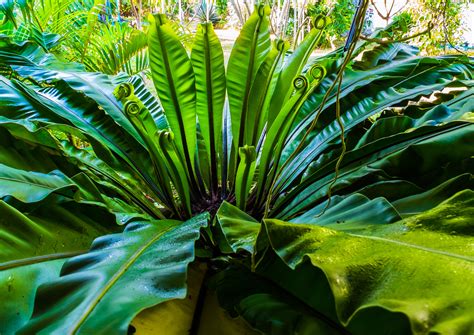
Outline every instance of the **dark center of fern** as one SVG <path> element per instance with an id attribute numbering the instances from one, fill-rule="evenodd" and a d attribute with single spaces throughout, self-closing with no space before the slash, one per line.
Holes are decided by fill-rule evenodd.
<path id="1" fill-rule="evenodd" d="M 206 212 L 210 213 L 212 218 L 217 212 L 223 201 L 226 201 L 232 204 L 235 204 L 235 197 L 233 194 L 227 195 L 223 195 L 220 191 L 215 194 L 208 194 L 199 201 L 192 203 L 192 210 L 193 216 L 201 213 Z"/>

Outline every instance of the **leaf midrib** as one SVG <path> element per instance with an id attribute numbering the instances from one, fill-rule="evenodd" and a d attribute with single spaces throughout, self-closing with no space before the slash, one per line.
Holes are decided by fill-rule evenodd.
<path id="1" fill-rule="evenodd" d="M 21 184 L 26 184 L 31 186 L 35 186 L 39 188 L 42 188 L 50 190 L 59 190 L 63 188 L 73 186 L 77 186 L 74 184 L 68 184 L 56 187 L 44 185 L 26 181 L 20 180 L 22 179 L 17 179 L 5 177 L 1 177 L 0 175 L 0 180 L 3 180 Z"/>
<path id="2" fill-rule="evenodd" d="M 78 251 L 66 252 L 60 253 L 50 254 L 32 257 L 0 263 L 0 271 L 2 271 L 22 266 L 31 265 L 35 264 L 64 258 L 68 258 L 76 256 L 88 252 L 85 250 Z"/>
<path id="3" fill-rule="evenodd" d="M 354 234 L 350 233 L 348 235 L 360 238 L 365 238 L 378 241 L 391 243 L 403 246 L 420 250 L 427 252 L 446 256 L 470 262 L 474 262 L 474 258 L 472 257 L 460 255 L 445 251 L 433 249 L 431 248 L 405 242 L 393 239 L 386 238 L 382 237 Z"/>
<path id="4" fill-rule="evenodd" d="M 203 40 L 204 44 L 205 64 L 206 83 L 207 93 L 208 116 L 209 124 L 210 146 L 211 177 L 212 188 L 214 192 L 218 188 L 217 171 L 217 165 L 216 148 L 215 144 L 216 140 L 215 138 L 214 111 L 214 96 L 213 75 L 213 70 L 211 62 L 210 40 L 209 31 L 208 32 L 209 27 L 206 27 Z"/>
<path id="5" fill-rule="evenodd" d="M 178 93 L 175 85 L 174 84 L 175 81 L 170 66 L 168 54 L 162 38 L 158 37 L 158 39 L 163 59 L 163 65 L 165 69 L 166 75 L 168 79 L 168 84 L 170 88 L 171 98 L 177 117 L 178 125 L 179 127 L 181 144 L 183 148 L 183 154 L 184 154 L 187 167 L 191 171 L 193 170 L 186 136 L 186 131 L 185 127 L 183 123 L 183 115 L 180 103 L 178 99 Z M 163 29 L 161 25 L 159 27 L 157 22 L 155 24 L 157 33 L 159 33 L 159 29 Z M 166 34 L 166 32 L 162 32 L 162 34 Z"/>

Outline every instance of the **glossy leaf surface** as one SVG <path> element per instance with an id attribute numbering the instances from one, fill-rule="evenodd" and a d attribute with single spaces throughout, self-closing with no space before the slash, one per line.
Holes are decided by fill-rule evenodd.
<path id="1" fill-rule="evenodd" d="M 57 280 L 41 286 L 37 296 L 37 301 L 32 318 L 20 332 L 25 334 L 33 332 L 62 332 L 87 334 L 98 329 L 121 333 L 125 333 L 131 320 L 140 310 L 171 299 L 184 298 L 186 293 L 186 272 L 188 264 L 194 259 L 194 243 L 199 237 L 200 228 L 207 225 L 207 215 L 201 215 L 182 224 L 175 221 L 159 221 L 151 223 L 136 222 L 129 224 L 122 234 L 105 236 L 96 240 L 88 253 L 70 259 L 61 270 L 61 277 Z M 53 323 L 49 321 L 53 317 L 57 321 Z M 48 299 L 51 294 L 56 298 Z M 58 304 L 62 307 L 57 309 Z"/>

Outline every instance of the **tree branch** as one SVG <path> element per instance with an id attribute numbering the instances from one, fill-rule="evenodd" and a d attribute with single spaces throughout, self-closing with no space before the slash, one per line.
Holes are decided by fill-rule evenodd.
<path id="1" fill-rule="evenodd" d="M 361 35 L 360 38 L 365 41 L 377 43 L 382 45 L 386 45 L 394 43 L 401 43 L 417 37 L 430 32 L 433 28 L 433 24 L 431 22 L 428 24 L 428 28 L 418 33 L 395 40 L 388 39 L 372 38 L 365 36 Z"/>

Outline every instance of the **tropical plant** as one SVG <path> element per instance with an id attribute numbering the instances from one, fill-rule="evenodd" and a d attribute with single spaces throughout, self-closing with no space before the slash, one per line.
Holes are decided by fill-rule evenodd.
<path id="1" fill-rule="evenodd" d="M 218 24 L 221 20 L 220 13 L 219 13 L 217 5 L 216 5 L 211 1 L 201 1 L 197 5 L 195 10 L 196 14 L 195 14 L 198 19 L 202 22 L 209 22 L 213 23 L 214 26 Z"/>
<path id="2" fill-rule="evenodd" d="M 318 14 L 325 15 L 331 19 L 331 23 L 326 30 L 322 39 L 322 43 L 330 46 L 334 49 L 342 44 L 346 35 L 349 30 L 356 7 L 353 0 L 326 0 L 313 4 L 309 4 L 307 8 L 308 14 L 313 16 Z"/>
<path id="3" fill-rule="evenodd" d="M 47 31 L 59 35 L 66 35 L 72 31 L 72 27 L 79 21 L 83 20 L 89 14 L 84 6 L 81 7 L 75 6 L 75 0 L 56 0 L 34 1 L 23 1 L 7 0 L 0 3 L 0 13 L 3 14 L 2 30 L 8 29 L 13 30 L 18 29 L 22 26 L 29 30 L 32 36 L 39 33 Z"/>
<path id="4" fill-rule="evenodd" d="M 92 1 L 63 0 L 31 1 L 13 1 L 9 0 L 0 5 L 0 15 L 3 15 L 3 21 L 0 25 L 0 34 L 10 38 L 17 42 L 28 41 L 34 41 L 46 51 L 54 53 L 59 57 L 85 64 L 87 71 L 98 71 L 108 74 L 117 74 L 122 71 L 132 75 L 148 70 L 148 61 L 146 52 L 147 44 L 147 36 L 144 31 L 133 28 L 126 22 L 115 22 L 110 19 L 111 15 L 103 15 L 107 10 L 107 2 L 102 0 Z"/>
<path id="5" fill-rule="evenodd" d="M 147 35 L 144 31 L 133 28 L 126 22 L 117 22 L 113 24 L 99 24 L 96 28 L 87 48 L 85 48 L 83 43 L 84 37 L 76 38 L 72 48 L 75 53 L 75 59 L 82 60 L 88 71 L 95 71 L 107 74 L 117 74 L 120 72 L 125 72 L 130 75 L 138 74 L 149 69 L 147 50 Z"/>
<path id="6" fill-rule="evenodd" d="M 371 2 L 378 16 L 384 19 L 387 23 L 392 20 L 398 23 L 401 28 L 395 32 L 391 38 L 402 40 L 409 38 L 425 53 L 430 54 L 435 54 L 446 53 L 447 48 L 455 49 L 459 49 L 462 44 L 466 42 L 462 35 L 468 30 L 467 26 L 463 21 L 463 15 L 468 9 L 469 1 L 465 0 L 424 0 L 402 1 L 398 5 L 393 1 L 384 2 L 385 8 L 377 6 L 372 0 Z"/>
<path id="7" fill-rule="evenodd" d="M 324 17 L 316 17 L 313 29 L 293 53 L 288 51 L 288 41 L 270 41 L 268 7 L 259 5 L 243 27 L 225 70 L 223 51 L 210 23 L 199 24 L 191 54 L 187 53 L 164 15 L 155 15 L 149 31 L 149 61 L 160 104 L 138 77 L 114 76 L 85 72 L 81 65 L 62 63 L 35 46 L 11 44 L 1 50 L 2 75 L 0 79 L 0 334 L 123 334 L 150 327 L 149 320 L 155 320 L 153 333 L 249 334 L 256 331 L 272 334 L 424 334 L 433 333 L 467 334 L 473 332 L 473 194 L 474 136 L 472 59 L 456 56 L 418 58 L 416 48 L 401 44 L 351 43 L 347 51 L 340 50 L 307 62 L 326 24 Z M 233 317 L 239 317 L 239 329 L 225 317 L 217 303 Z M 356 17 L 355 41 L 362 28 L 363 17 Z"/>

